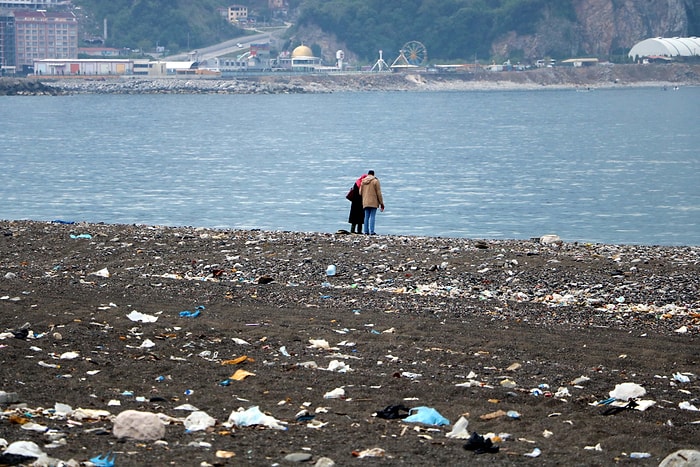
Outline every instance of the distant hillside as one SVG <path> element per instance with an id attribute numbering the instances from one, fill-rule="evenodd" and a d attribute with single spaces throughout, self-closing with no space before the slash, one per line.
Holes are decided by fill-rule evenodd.
<path id="1" fill-rule="evenodd" d="M 700 4 L 695 0 L 630 0 L 623 2 L 612 0 L 406 0 L 399 2 L 380 0 L 305 0 L 300 7 L 295 39 L 311 45 L 318 40 L 327 46 L 342 48 L 360 60 L 375 61 L 379 49 L 385 50 L 385 57 L 396 57 L 403 44 L 416 40 L 425 45 L 430 60 L 434 62 L 460 60 L 470 62 L 476 58 L 482 61 L 509 59 L 517 61 L 546 57 L 562 58 L 576 56 L 594 56 L 605 59 L 622 58 L 635 43 L 648 37 L 700 35 Z M 325 56 L 332 56 L 335 50 L 323 50 Z"/>
<path id="2" fill-rule="evenodd" d="M 73 4 L 80 7 L 81 16 L 81 32 L 84 37 L 102 37 L 104 20 L 107 19 L 107 38 L 105 45 L 119 48 L 126 47 L 133 49 L 153 50 L 157 46 L 162 46 L 172 52 L 197 48 L 228 40 L 243 33 L 240 29 L 233 26 L 217 13 L 217 8 L 230 5 L 218 0 L 81 0 L 73 0 Z"/>
<path id="3" fill-rule="evenodd" d="M 651 37 L 700 35 L 700 2 L 696 0 L 403 0 L 288 0 L 289 14 L 282 18 L 295 23 L 286 46 L 291 47 L 304 42 L 328 61 L 333 61 L 336 49 L 342 49 L 351 61 L 369 63 L 376 61 L 381 48 L 387 61 L 393 60 L 407 41 L 418 41 L 425 45 L 430 63 L 492 61 L 530 62 L 540 57 L 565 58 L 576 56 L 592 56 L 607 60 L 624 61 L 626 54 L 636 42 Z M 81 29 L 83 37 L 102 37 L 104 18 L 108 27 L 106 46 L 137 48 L 152 51 L 158 44 L 173 53 L 200 48 L 244 34 L 218 14 L 217 9 L 232 4 L 221 0 L 72 0 L 82 14 Z M 271 20 L 276 14 L 267 8 L 267 0 L 236 0 L 236 4 L 248 6 L 250 14 L 262 21 Z"/>

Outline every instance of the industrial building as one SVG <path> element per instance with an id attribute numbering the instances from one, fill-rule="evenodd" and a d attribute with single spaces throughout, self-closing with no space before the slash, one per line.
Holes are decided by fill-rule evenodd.
<path id="1" fill-rule="evenodd" d="M 666 38 L 658 37 L 644 40 L 634 45 L 628 54 L 629 57 L 635 60 L 642 60 L 649 57 L 696 57 L 700 56 L 700 38 L 696 37 L 682 37 Z"/>

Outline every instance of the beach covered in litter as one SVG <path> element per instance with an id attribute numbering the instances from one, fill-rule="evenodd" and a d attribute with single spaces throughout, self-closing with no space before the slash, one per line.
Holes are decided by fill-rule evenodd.
<path id="1" fill-rule="evenodd" d="M 520 465 L 608 465 L 620 462 L 655 466 L 678 449 L 700 449 L 699 333 L 700 329 L 700 248 L 570 243 L 553 235 L 525 240 L 497 240 L 207 229 L 203 228 L 23 221 L 0 221 L 0 463 L 63 465 L 144 465 L 394 465 Z"/>

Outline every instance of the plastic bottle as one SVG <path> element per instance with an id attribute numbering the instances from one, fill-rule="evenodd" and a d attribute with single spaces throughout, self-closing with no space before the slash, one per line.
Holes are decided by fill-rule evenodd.
<path id="1" fill-rule="evenodd" d="M 335 276 L 336 272 L 336 266 L 331 264 L 331 265 L 328 266 L 326 270 L 326 275 L 329 276 Z"/>

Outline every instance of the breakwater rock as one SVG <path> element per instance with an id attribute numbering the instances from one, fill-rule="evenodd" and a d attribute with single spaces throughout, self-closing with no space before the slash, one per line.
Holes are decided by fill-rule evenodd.
<path id="1" fill-rule="evenodd" d="M 544 68 L 522 71 L 510 71 L 496 72 L 481 70 L 470 72 L 440 72 L 374 73 L 360 72 L 336 74 L 299 74 L 277 73 L 219 78 L 197 77 L 193 76 L 160 78 L 140 77 L 81 77 L 61 78 L 43 77 L 0 81 L 0 95 L 88 94 L 287 94 L 310 93 L 399 91 L 529 90 L 585 87 L 590 89 L 651 86 L 700 86 L 700 64 L 668 64 L 596 66 L 579 68 L 569 67 Z"/>
<path id="2" fill-rule="evenodd" d="M 55 95 L 63 93 L 61 89 L 56 87 L 47 85 L 41 82 L 34 80 L 15 78 L 0 78 L 0 96 L 25 95 Z"/>
<path id="3" fill-rule="evenodd" d="M 285 94 L 304 93 L 309 91 L 291 82 L 266 81 L 255 79 L 207 79 L 163 78 L 159 79 L 147 78 L 140 78 L 126 79 L 118 78 L 116 79 L 65 79 L 47 82 L 48 85 L 62 92 L 73 94 L 82 94 L 86 93 L 95 94 Z"/>

